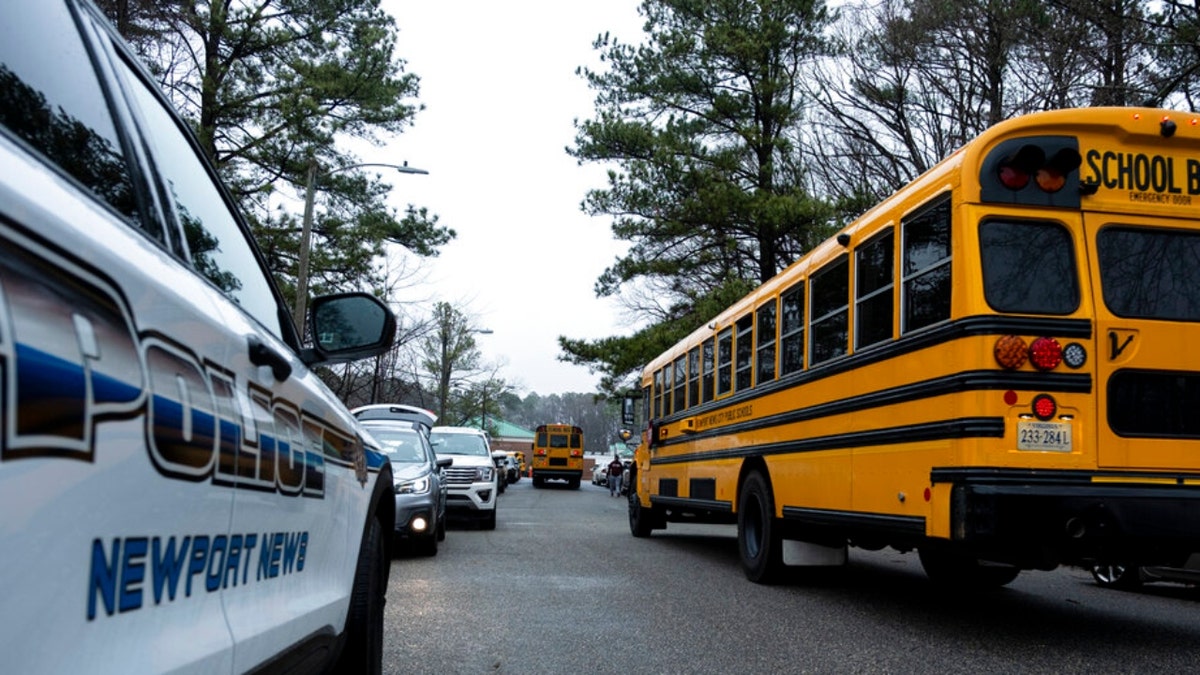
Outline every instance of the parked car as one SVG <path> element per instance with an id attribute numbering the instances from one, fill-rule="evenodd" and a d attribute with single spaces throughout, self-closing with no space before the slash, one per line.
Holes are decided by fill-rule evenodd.
<path id="1" fill-rule="evenodd" d="M 496 525 L 497 502 L 499 493 L 499 480 L 487 437 L 481 430 L 467 427 L 436 426 L 431 429 L 430 438 L 433 449 L 439 458 L 453 458 L 453 465 L 445 469 L 448 487 L 447 504 L 447 513 L 464 515 L 475 520 L 483 529 L 494 529 Z"/>
<path id="2" fill-rule="evenodd" d="M 1182 567 L 1169 567 L 1157 566 L 1143 567 L 1119 564 L 1098 564 L 1092 566 L 1091 572 L 1097 584 L 1104 587 L 1124 589 L 1133 589 L 1149 582 L 1174 582 L 1192 585 L 1200 584 L 1200 553 L 1191 555 Z"/>
<path id="3" fill-rule="evenodd" d="M 517 460 L 512 453 L 506 453 L 504 460 L 506 472 L 506 481 L 510 484 L 518 482 L 521 476 L 520 468 Z"/>
<path id="4" fill-rule="evenodd" d="M 306 345 L 239 209 L 192 133 L 102 14 L 86 0 L 0 2 L 0 400 L 0 512 L 5 513 L 0 542 L 6 573 L 0 576 L 0 646 L 5 672 L 379 672 L 394 508 L 392 469 L 347 409 L 310 368 L 386 353 L 395 335 L 395 317 L 368 293 L 315 298 L 304 320 L 315 342 Z"/>
<path id="5" fill-rule="evenodd" d="M 509 451 L 509 455 L 515 459 L 518 465 L 518 473 L 520 477 L 526 475 L 527 470 L 526 457 L 525 453 L 520 451 Z"/>
<path id="6" fill-rule="evenodd" d="M 410 422 L 417 425 L 420 430 L 427 436 L 437 420 L 437 415 L 431 411 L 414 406 L 403 404 L 371 404 L 355 408 L 351 411 L 357 419 L 364 422 L 381 420 L 405 422 Z"/>
<path id="7" fill-rule="evenodd" d="M 383 453 L 392 464 L 396 514 L 394 530 L 397 552 L 407 552 L 428 556 L 437 555 L 438 543 L 446 537 L 446 511 L 447 489 L 444 469 L 452 465 L 453 458 L 437 458 L 426 435 L 416 423 L 411 422 L 375 419 L 362 421 L 363 426 L 379 443 Z"/>
<path id="8" fill-rule="evenodd" d="M 607 462 L 597 461 L 593 469 L 591 481 L 594 485 L 607 486 L 607 482 L 608 466 Z"/>
<path id="9" fill-rule="evenodd" d="M 507 479 L 507 455 L 501 451 L 491 451 L 491 455 L 497 474 L 497 481 L 499 494 L 503 494 L 506 490 L 509 481 Z"/>

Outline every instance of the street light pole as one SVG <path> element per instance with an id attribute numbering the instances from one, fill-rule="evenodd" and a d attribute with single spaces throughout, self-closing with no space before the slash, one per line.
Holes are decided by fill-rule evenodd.
<path id="1" fill-rule="evenodd" d="M 315 186 L 318 176 L 316 158 L 310 158 L 307 174 L 304 211 L 302 225 L 296 284 L 297 288 L 294 309 L 294 319 L 299 324 L 303 340 L 307 302 L 313 209 L 315 194 Z M 401 173 L 414 174 L 429 174 L 426 170 L 410 167 L 405 163 L 401 165 L 382 163 L 359 163 L 331 169 L 320 174 L 320 176 L 326 176 L 338 172 L 361 167 L 382 167 L 394 169 Z"/>
<path id="2" fill-rule="evenodd" d="M 487 398 L 488 386 L 490 383 L 491 379 L 490 376 L 483 386 L 481 412 L 482 421 L 481 426 L 482 430 L 487 434 Z M 489 335 L 495 332 L 491 329 L 484 328 L 482 329 L 472 329 L 473 333 Z"/>

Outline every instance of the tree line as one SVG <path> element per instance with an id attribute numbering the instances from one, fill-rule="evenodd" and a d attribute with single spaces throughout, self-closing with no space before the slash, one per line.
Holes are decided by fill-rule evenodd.
<path id="1" fill-rule="evenodd" d="M 641 328 L 636 333 L 590 341 L 559 336 L 563 358 L 604 373 L 603 389 L 614 392 L 637 384 L 632 376 L 644 364 L 887 195 L 897 190 L 990 126 L 1008 118 L 1040 110 L 1092 106 L 1157 106 L 1196 111 L 1200 64 L 1200 4 L 1195 0 L 876 0 L 830 6 L 821 0 L 644 0 L 640 7 L 645 32 L 636 43 L 603 33 L 594 44 L 603 56 L 603 68 L 578 70 L 595 92 L 595 116 L 576 123 L 577 137 L 568 152 L 581 162 L 609 165 L 608 184 L 588 192 L 582 206 L 588 214 L 611 217 L 614 236 L 632 244 L 596 282 L 597 295 L 618 297 Z"/>
<path id="2" fill-rule="evenodd" d="M 580 162 L 609 167 L 607 182 L 582 196 L 584 212 L 611 220 L 613 235 L 630 246 L 595 282 L 597 295 L 620 297 L 637 332 L 594 340 L 559 336 L 560 358 L 602 373 L 601 392 L 610 395 L 628 387 L 642 365 L 888 194 L 909 182 L 975 135 L 1002 120 L 1033 111 L 1065 107 L 1150 105 L 1195 111 L 1200 90 L 1200 0 L 867 0 L 829 5 L 823 0 L 644 0 L 638 8 L 644 31 L 632 37 L 600 32 L 594 43 L 601 65 L 577 70 L 594 92 L 594 115 L 576 122 L 576 137 L 566 151 Z M 293 209 L 278 208 L 278 194 L 315 194 L 321 206 L 312 221 L 311 293 L 365 289 L 387 298 L 401 282 L 386 253 L 395 244 L 417 258 L 432 256 L 457 234 L 426 209 L 411 204 L 401 214 L 385 205 L 386 174 L 345 149 L 348 138 L 376 142 L 408 130 L 421 108 L 418 76 L 407 71 L 395 21 L 376 0 L 97 0 L 193 127 L 201 146 L 233 190 L 285 295 L 295 290 L 302 227 Z M 348 402 L 393 401 L 427 405 L 457 419 L 470 409 L 502 411 L 514 392 L 495 366 L 478 362 L 470 318 L 444 302 L 427 308 L 402 307 L 397 346 L 389 355 L 322 374 Z"/>

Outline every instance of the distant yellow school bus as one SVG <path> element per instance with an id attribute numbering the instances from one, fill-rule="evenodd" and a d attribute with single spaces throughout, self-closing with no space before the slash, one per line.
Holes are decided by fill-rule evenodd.
<path id="1" fill-rule="evenodd" d="M 541 487 L 546 480 L 557 479 L 566 480 L 571 488 L 577 489 L 581 482 L 583 471 L 583 433 L 581 427 L 564 424 L 547 424 L 538 426 L 535 431 L 535 439 L 532 445 L 532 478 L 534 487 Z"/>
<path id="2" fill-rule="evenodd" d="M 644 537 L 674 520 L 736 522 L 741 561 L 750 580 L 771 582 L 791 563 L 839 563 L 850 546 L 917 551 L 930 579 L 962 586 L 1006 585 L 1022 570 L 1101 562 L 1180 565 L 1200 543 L 1200 119 L 1195 115 L 1150 109 L 1094 108 L 1038 113 L 1007 121 L 985 132 L 647 365 L 641 378 L 645 429 L 637 457 L 629 514 L 632 534 Z"/>

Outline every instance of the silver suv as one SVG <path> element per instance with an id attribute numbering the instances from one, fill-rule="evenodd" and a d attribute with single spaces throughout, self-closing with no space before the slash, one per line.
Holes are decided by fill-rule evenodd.
<path id="1" fill-rule="evenodd" d="M 430 440 L 439 458 L 453 458 L 453 464 L 446 469 L 446 479 L 448 487 L 447 512 L 467 515 L 475 519 L 483 529 L 494 529 L 496 525 L 497 501 L 499 493 L 499 473 L 496 469 L 487 436 L 482 430 L 466 427 L 434 426 L 430 434 Z"/>
<path id="2" fill-rule="evenodd" d="M 309 367 L 384 353 L 392 341 L 396 322 L 386 307 L 367 294 L 314 299 L 308 324 L 317 342 L 306 348 L 241 216 L 190 132 L 97 9 L 81 0 L 0 3 L 0 416 L 0 545 L 7 572 L 0 576 L 0 648 L 6 672 L 244 672 L 307 671 L 379 673 L 394 503 L 391 465 L 365 439 L 357 422 Z"/>

